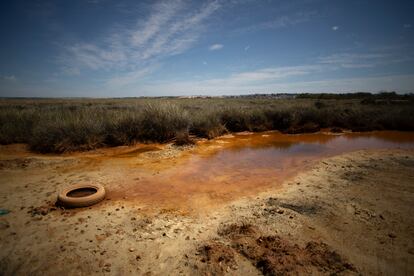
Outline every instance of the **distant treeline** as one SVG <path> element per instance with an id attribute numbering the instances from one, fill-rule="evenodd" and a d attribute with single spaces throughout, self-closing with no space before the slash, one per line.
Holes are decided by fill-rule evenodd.
<path id="1" fill-rule="evenodd" d="M 310 99 L 361 99 L 382 100 L 414 100 L 414 94 L 410 93 L 411 94 L 398 94 L 395 92 L 383 92 L 379 93 L 359 92 L 354 93 L 342 93 L 338 94 L 332 93 L 307 93 L 297 94 L 295 98 Z"/>

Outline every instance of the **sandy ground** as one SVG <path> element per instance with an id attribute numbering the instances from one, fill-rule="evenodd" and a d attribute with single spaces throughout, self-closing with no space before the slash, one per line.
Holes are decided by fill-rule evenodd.
<path id="1" fill-rule="evenodd" d="M 92 171 L 85 168 L 96 162 L 89 158 L 36 156 L 31 158 L 23 154 L 12 159 L 7 157 L 7 151 L 16 152 L 15 148 L 3 150 L 3 157 L 0 161 L 1 208 L 12 210 L 9 214 L 0 216 L 0 274 L 5 275 L 195 275 L 284 275 L 311 274 L 414 275 L 414 172 L 414 150 L 377 150 L 353 152 L 315 161 L 305 170 L 266 191 L 245 196 L 220 204 L 190 211 L 186 208 L 168 208 L 162 204 L 150 207 L 128 198 L 111 197 L 95 206 L 76 210 L 65 210 L 54 207 L 56 192 L 66 184 L 94 179 L 104 183 L 108 182 L 107 175 L 118 173 L 116 165 L 109 172 L 97 167 Z M 84 170 L 85 174 L 73 173 L 74 169 Z"/>

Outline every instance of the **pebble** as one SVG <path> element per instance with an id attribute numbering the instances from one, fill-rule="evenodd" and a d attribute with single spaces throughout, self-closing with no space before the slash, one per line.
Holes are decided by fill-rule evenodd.
<path id="1" fill-rule="evenodd" d="M 129 248 L 130 253 L 131 252 L 134 252 L 135 250 L 135 249 L 131 247 L 132 248 Z"/>

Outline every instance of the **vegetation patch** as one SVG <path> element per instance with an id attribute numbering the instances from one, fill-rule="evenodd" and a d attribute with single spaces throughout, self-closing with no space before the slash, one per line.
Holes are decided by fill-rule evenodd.
<path id="1" fill-rule="evenodd" d="M 294 98 L 282 99 L 262 96 L 217 98 L 143 98 L 119 99 L 0 99 L 0 144 L 27 143 L 33 151 L 45 153 L 90 150 L 98 147 L 128 145 L 138 142 L 163 142 L 174 141 L 179 145 L 192 143 L 191 136 L 211 139 L 229 132 L 278 130 L 287 133 L 293 134 L 319 131 L 322 127 L 337 130 L 347 129 L 355 131 L 392 130 L 414 131 L 414 95 L 380 94 L 358 93 L 356 94 L 301 94 Z"/>

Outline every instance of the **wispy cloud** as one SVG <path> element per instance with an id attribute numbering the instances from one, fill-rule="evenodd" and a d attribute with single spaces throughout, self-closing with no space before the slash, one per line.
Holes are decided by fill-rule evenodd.
<path id="1" fill-rule="evenodd" d="M 0 79 L 3 80 L 13 82 L 17 81 L 17 79 L 15 75 L 3 75 L 5 76 L 0 76 Z"/>
<path id="2" fill-rule="evenodd" d="M 383 53 L 366 53 L 362 54 L 354 53 L 336 53 L 328 56 L 320 57 L 318 62 L 321 64 L 326 64 L 335 65 L 344 68 L 367 68 L 374 67 L 380 63 L 384 62 L 384 58 L 388 56 Z"/>
<path id="3" fill-rule="evenodd" d="M 129 72 L 120 76 L 116 76 L 109 79 L 106 84 L 111 88 L 116 87 L 122 87 L 130 84 L 144 77 L 153 72 L 157 69 L 159 65 L 158 64 L 154 64 L 143 69 L 138 70 L 130 72 Z"/>
<path id="4" fill-rule="evenodd" d="M 221 44 L 214 44 L 210 46 L 209 49 L 211 51 L 219 50 L 223 48 L 224 46 Z"/>
<path id="5" fill-rule="evenodd" d="M 319 71 L 322 69 L 321 65 L 306 65 L 302 66 L 292 66 L 268 68 L 261 69 L 231 74 L 227 77 L 209 79 L 198 81 L 178 82 L 167 84 L 169 85 L 178 86 L 182 86 L 190 90 L 192 85 L 196 89 L 201 87 L 206 88 L 211 91 L 215 89 L 219 91 L 223 89 L 258 86 L 265 85 L 269 83 L 272 83 L 286 79 L 290 77 L 305 75 Z"/>
<path id="6" fill-rule="evenodd" d="M 339 30 L 339 26 L 332 26 L 331 30 L 332 29 L 334 31 L 335 31 Z"/>
<path id="7" fill-rule="evenodd" d="M 286 15 L 280 16 L 272 20 L 270 20 L 259 23 L 249 26 L 241 28 L 236 31 L 238 33 L 252 32 L 269 29 L 277 29 L 284 28 L 307 22 L 316 16 L 317 16 L 317 12 L 313 11 L 307 11 L 305 12 L 300 12 L 290 15 Z"/>
<path id="8" fill-rule="evenodd" d="M 232 75 L 224 81 L 234 83 L 248 83 L 260 81 L 260 82 L 277 80 L 293 76 L 304 75 L 320 70 L 321 67 L 317 65 L 306 65 L 302 66 L 291 66 L 283 67 L 269 68 L 261 69 L 253 71 L 237 73 Z M 220 83 L 223 79 L 218 80 L 214 80 L 213 82 L 219 81 Z"/>
<path id="9" fill-rule="evenodd" d="M 323 79 L 311 81 L 298 80 L 293 82 L 288 80 L 281 79 L 273 82 L 239 83 L 235 81 L 219 81 L 221 82 L 203 81 L 171 82 L 162 84 L 146 85 L 141 88 L 144 93 L 153 94 L 155 90 L 158 95 L 168 95 L 172 93 L 176 95 L 212 95 L 235 94 L 237 95 L 251 93 L 283 93 L 324 92 L 328 93 L 343 92 L 371 91 L 374 92 L 384 90 L 393 91 L 410 92 L 414 84 L 414 75 L 389 75 L 369 77 L 353 78 L 343 78 Z"/>
<path id="10" fill-rule="evenodd" d="M 196 9 L 190 7 L 188 2 L 179 0 L 156 2 L 150 9 L 148 18 L 143 18 L 137 21 L 133 26 L 118 28 L 107 35 L 105 39 L 93 42 L 81 42 L 65 47 L 65 54 L 59 59 L 62 66 L 62 71 L 69 73 L 78 73 L 84 70 L 107 71 L 115 69 L 126 74 L 120 82 L 120 76 L 115 77 L 110 83 L 124 83 L 143 76 L 142 72 L 152 72 L 152 70 L 147 70 L 146 67 L 153 68 L 153 64 L 158 63 L 162 58 L 182 53 L 194 45 L 197 41 L 205 26 L 206 21 L 220 6 L 219 1 L 210 1 Z"/>

